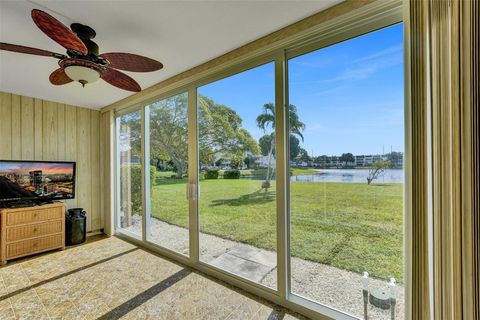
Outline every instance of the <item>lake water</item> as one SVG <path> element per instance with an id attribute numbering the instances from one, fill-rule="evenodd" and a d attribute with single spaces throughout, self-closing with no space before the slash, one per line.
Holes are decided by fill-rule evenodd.
<path id="1" fill-rule="evenodd" d="M 318 174 L 292 176 L 290 181 L 307 182 L 337 182 L 360 183 L 366 182 L 369 170 L 367 169 L 317 169 Z M 384 173 L 377 178 L 373 183 L 402 183 L 404 180 L 404 173 L 403 169 L 387 169 Z"/>
<path id="2" fill-rule="evenodd" d="M 313 174 L 294 176 L 290 177 L 291 181 L 302 182 L 335 182 L 358 183 L 366 183 L 369 169 L 316 169 L 317 174 Z M 384 173 L 377 178 L 373 183 L 402 183 L 404 180 L 404 169 L 387 169 Z M 266 179 L 264 176 L 242 176 L 241 179 L 260 180 Z"/>

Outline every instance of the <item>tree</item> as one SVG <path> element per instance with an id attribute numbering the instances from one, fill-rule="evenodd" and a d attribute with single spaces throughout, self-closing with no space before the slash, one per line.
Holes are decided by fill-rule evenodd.
<path id="1" fill-rule="evenodd" d="M 303 148 L 298 148 L 300 149 L 298 154 L 295 160 L 302 162 L 307 162 L 307 163 L 311 161 L 312 160 L 310 156 L 308 154 L 307 150 L 306 150 Z"/>
<path id="2" fill-rule="evenodd" d="M 216 167 L 220 167 L 225 160 L 226 159 L 224 159 L 221 157 L 217 159 L 214 163 Z"/>
<path id="3" fill-rule="evenodd" d="M 295 159 L 299 154 L 301 149 L 300 147 L 300 143 L 299 139 L 295 136 L 291 134 L 290 137 L 290 145 L 289 147 L 290 159 Z"/>
<path id="4" fill-rule="evenodd" d="M 327 164 L 328 160 L 328 156 L 326 155 L 322 155 L 315 157 L 314 162 L 318 165 L 323 165 L 325 166 Z"/>
<path id="5" fill-rule="evenodd" d="M 266 134 L 259 139 L 259 144 L 261 151 L 262 156 L 266 156 L 269 154 L 272 143 L 272 139 L 274 138 L 273 134 Z M 290 155 L 290 159 L 295 159 L 298 155 L 300 151 L 300 142 L 298 138 L 292 134 L 290 134 L 290 139 L 289 137 L 290 142 L 289 149 Z M 273 145 L 274 145 L 272 154 L 275 158 L 275 144 L 273 141 Z"/>
<path id="6" fill-rule="evenodd" d="M 376 179 L 382 174 L 386 171 L 385 170 L 391 167 L 391 162 L 388 160 L 378 160 L 373 163 L 373 164 L 369 171 L 367 178 L 367 184 L 370 185 L 372 181 Z"/>
<path id="7" fill-rule="evenodd" d="M 271 149 L 273 137 L 273 134 L 266 134 L 260 138 L 258 142 L 260 149 L 262 155 L 265 156 L 269 155 L 269 153 Z M 275 154 L 275 145 L 274 148 L 272 151 L 273 154 Z"/>
<path id="8" fill-rule="evenodd" d="M 392 151 L 392 152 L 385 155 L 390 162 L 391 162 L 393 167 L 397 166 L 397 164 L 402 163 L 403 158 L 403 154 L 402 152 L 398 152 Z"/>
<path id="9" fill-rule="evenodd" d="M 275 135 L 276 119 L 275 105 L 272 103 L 268 103 L 263 105 L 263 113 L 258 116 L 256 120 L 259 128 L 264 130 L 265 133 L 270 130 L 272 131 L 269 135 L 271 136 L 269 152 L 268 153 L 268 161 L 266 177 L 265 181 L 262 184 L 267 190 L 270 185 L 270 181 L 273 175 L 272 160 L 274 155 L 275 143 Z M 303 137 L 302 132 L 305 128 L 305 124 L 299 120 L 296 107 L 290 104 L 288 108 L 288 117 L 289 123 L 290 135 L 294 135 L 300 137 L 303 142 Z"/>
<path id="10" fill-rule="evenodd" d="M 355 159 L 352 153 L 344 153 L 340 156 L 339 160 L 345 164 L 343 165 L 347 165 L 349 163 L 354 163 L 355 161 Z"/>
<path id="11" fill-rule="evenodd" d="M 249 132 L 242 127 L 242 120 L 236 112 L 228 107 L 217 103 L 202 95 L 198 95 L 198 104 L 199 152 L 200 164 L 211 164 L 217 156 L 226 154 L 230 157 L 237 156 L 244 156 L 247 151 L 258 153 L 259 148 L 257 142 L 251 136 Z M 177 177 L 182 177 L 186 171 L 188 162 L 188 129 L 187 94 L 182 94 L 154 103 L 150 108 L 150 131 L 151 157 L 164 160 L 171 160 L 177 169 Z"/>
<path id="12" fill-rule="evenodd" d="M 127 114 L 120 117 L 120 124 L 118 142 L 120 152 L 127 152 L 131 155 L 139 157 L 141 153 L 141 114 L 138 112 L 132 112 L 134 113 Z"/>
<path id="13" fill-rule="evenodd" d="M 176 169 L 177 178 L 181 178 L 186 170 L 188 162 L 188 114 L 187 109 L 188 103 L 187 98 L 187 94 L 181 94 L 171 98 L 165 99 L 155 103 L 150 106 L 150 148 L 151 158 L 171 161 Z"/>
<path id="14" fill-rule="evenodd" d="M 244 160 L 243 156 L 238 155 L 234 155 L 230 160 L 230 165 L 231 169 L 237 169 L 237 170 L 243 166 L 244 164 Z"/>
<path id="15" fill-rule="evenodd" d="M 250 154 L 248 154 L 244 159 L 243 161 L 247 167 L 247 169 L 251 169 L 255 163 L 253 156 Z"/>
<path id="16" fill-rule="evenodd" d="M 199 94 L 197 106 L 199 110 L 198 122 L 199 134 L 199 150 L 201 163 L 211 163 L 215 155 L 225 155 L 226 159 L 235 156 L 244 156 L 247 151 L 256 154 L 260 151 L 257 143 L 246 129 L 242 128 L 242 120 L 238 114 L 232 109 L 224 105 L 216 103 L 211 99 Z"/>

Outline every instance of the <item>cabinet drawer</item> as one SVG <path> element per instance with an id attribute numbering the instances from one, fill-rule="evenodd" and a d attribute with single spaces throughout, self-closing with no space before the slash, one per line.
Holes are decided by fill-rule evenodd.
<path id="1" fill-rule="evenodd" d="M 14 243 L 6 245 L 6 259 L 12 258 L 25 255 L 39 251 L 43 251 L 52 248 L 57 248 L 63 246 L 63 239 L 62 234 L 58 234 L 29 240 L 21 241 Z"/>
<path id="2" fill-rule="evenodd" d="M 62 232 L 62 224 L 63 220 L 57 220 L 44 223 L 34 224 L 18 226 L 8 227 L 6 233 L 7 242 L 10 242 L 19 240 L 32 238 Z"/>
<path id="3" fill-rule="evenodd" d="M 32 210 L 15 212 L 7 212 L 6 223 L 7 227 L 8 226 L 31 223 L 38 222 L 42 222 L 46 220 L 50 220 L 63 219 L 64 215 L 63 208 L 55 207 L 57 208 L 49 208 Z"/>

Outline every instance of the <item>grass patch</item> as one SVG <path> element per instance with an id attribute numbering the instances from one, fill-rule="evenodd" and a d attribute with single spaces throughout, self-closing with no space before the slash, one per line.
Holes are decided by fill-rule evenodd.
<path id="1" fill-rule="evenodd" d="M 267 170 L 266 168 L 261 168 L 257 169 L 250 169 L 240 170 L 240 172 L 241 176 L 245 177 L 252 176 L 266 176 Z M 314 169 L 310 168 L 292 168 L 291 167 L 290 172 L 292 176 L 305 175 L 317 174 L 321 174 L 320 172 Z M 220 176 L 223 176 L 224 169 L 219 171 Z"/>
<path id="2" fill-rule="evenodd" d="M 292 176 L 304 175 L 319 174 L 320 174 L 320 172 L 311 168 L 300 168 L 294 167 L 289 169 Z"/>
<path id="3" fill-rule="evenodd" d="M 321 183 L 291 182 L 291 251 L 294 256 L 357 272 L 367 271 L 373 276 L 386 279 L 392 276 L 401 282 L 403 278 L 403 200 L 401 184 L 370 185 L 357 183 Z M 199 203 L 200 230 L 206 233 L 272 250 L 276 250 L 276 205 L 275 186 L 267 192 L 261 190 L 261 180 L 202 180 L 200 184 L 201 195 Z M 152 190 L 151 205 L 153 216 L 170 223 L 188 228 L 188 203 L 185 197 L 186 179 L 168 179 L 157 176 L 156 183 Z"/>

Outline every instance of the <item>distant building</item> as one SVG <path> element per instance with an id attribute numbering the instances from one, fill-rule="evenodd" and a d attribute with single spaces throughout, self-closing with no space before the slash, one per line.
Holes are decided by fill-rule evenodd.
<path id="1" fill-rule="evenodd" d="M 254 162 L 257 167 L 264 168 L 268 167 L 269 163 L 269 158 L 268 156 L 258 155 L 257 156 L 253 156 L 253 158 Z M 275 165 L 275 159 L 272 155 L 272 157 L 270 160 L 271 164 Z"/>
<path id="2" fill-rule="evenodd" d="M 393 168 L 403 168 L 403 155 L 402 153 L 401 157 L 392 159 L 390 159 Z"/>
<path id="3" fill-rule="evenodd" d="M 55 192 L 57 188 L 57 185 L 55 184 L 48 184 L 46 185 L 45 185 L 43 189 L 45 194 L 49 194 Z"/>
<path id="4" fill-rule="evenodd" d="M 390 160 L 393 168 L 403 168 L 403 153 L 398 152 L 395 157 L 389 157 L 388 154 L 384 155 L 355 155 L 353 163 L 346 164 L 350 166 L 352 165 L 356 167 L 369 167 L 373 165 L 376 161 L 381 160 Z M 341 167 L 345 165 L 341 160 L 339 156 L 318 156 L 314 162 L 314 166 L 319 167 Z"/>
<path id="5" fill-rule="evenodd" d="M 29 172 L 30 176 L 30 184 L 33 188 L 34 187 L 36 193 L 42 193 L 43 176 L 43 172 L 40 170 L 34 170 L 36 171 L 31 171 Z"/>
<path id="6" fill-rule="evenodd" d="M 354 156 L 355 160 L 355 166 L 361 166 L 359 167 L 366 166 L 370 166 L 374 163 L 379 160 L 387 160 L 387 157 L 383 155 L 356 155 L 358 156 Z"/>

